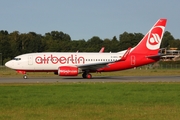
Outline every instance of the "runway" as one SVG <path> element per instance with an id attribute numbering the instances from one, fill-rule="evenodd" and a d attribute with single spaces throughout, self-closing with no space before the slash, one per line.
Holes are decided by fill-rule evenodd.
<path id="1" fill-rule="evenodd" d="M 84 79 L 78 76 L 79 77 L 58 77 L 60 76 L 52 77 L 32 77 L 28 76 L 31 77 L 27 79 L 19 78 L 0 78 L 0 84 L 3 83 L 60 83 L 67 82 L 71 83 L 80 82 L 180 82 L 180 76 L 122 76 L 114 77 L 110 76 L 100 77 L 94 77 L 91 79 Z"/>

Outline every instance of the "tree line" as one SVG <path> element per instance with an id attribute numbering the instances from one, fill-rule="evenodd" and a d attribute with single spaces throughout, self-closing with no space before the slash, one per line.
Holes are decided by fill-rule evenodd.
<path id="1" fill-rule="evenodd" d="M 9 32 L 5 30 L 1 30 L 0 33 L 0 54 L 2 59 L 0 65 L 3 63 L 3 64 L 7 61 L 18 55 L 27 53 L 36 52 L 77 52 L 75 51 L 84 52 L 97 52 L 102 48 L 100 47 L 105 47 L 105 52 L 116 52 L 127 49 L 129 47 L 133 47 L 142 39 L 144 35 L 141 33 L 131 33 L 125 32 L 119 35 L 119 39 L 115 36 L 110 39 L 109 38 L 103 39 L 97 36 L 93 36 L 93 37 L 87 40 L 82 39 L 78 40 L 72 40 L 69 34 L 64 33 L 61 31 L 53 31 L 49 32 L 44 35 L 38 34 L 34 32 L 25 33 L 21 33 L 17 31 L 11 32 L 13 33 L 7 33 Z M 161 46 L 161 48 L 175 47 L 179 49 L 180 49 L 180 39 L 176 39 L 172 36 L 170 32 L 166 31 L 164 34 L 163 40 Z"/>

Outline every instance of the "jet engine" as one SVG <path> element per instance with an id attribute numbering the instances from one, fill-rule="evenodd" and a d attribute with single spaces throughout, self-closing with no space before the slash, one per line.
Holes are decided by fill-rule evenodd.
<path id="1" fill-rule="evenodd" d="M 67 66 L 60 66 L 58 70 L 58 75 L 61 76 L 77 76 L 79 72 L 78 68 L 77 67 Z"/>

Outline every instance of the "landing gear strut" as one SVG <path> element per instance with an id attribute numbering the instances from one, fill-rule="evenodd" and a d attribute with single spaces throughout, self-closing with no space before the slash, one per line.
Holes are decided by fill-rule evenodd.
<path id="1" fill-rule="evenodd" d="M 92 75 L 90 73 L 86 72 L 85 71 L 82 75 L 83 78 L 91 79 L 92 77 Z"/>

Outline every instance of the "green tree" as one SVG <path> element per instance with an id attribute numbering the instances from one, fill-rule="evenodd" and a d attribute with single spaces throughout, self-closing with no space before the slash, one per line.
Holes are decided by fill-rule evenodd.
<path id="1" fill-rule="evenodd" d="M 119 38 L 120 42 L 120 46 L 121 50 L 124 50 L 130 47 L 133 47 L 137 45 L 138 42 L 139 44 L 139 42 L 143 37 L 144 35 L 140 33 L 133 33 L 135 34 L 131 33 L 123 32 L 125 33 L 121 34 Z"/>
<path id="2" fill-rule="evenodd" d="M 112 51 L 111 50 L 111 40 L 106 38 L 106 40 L 105 38 L 102 44 L 102 47 L 105 47 L 105 51 L 108 52 Z"/>
<path id="3" fill-rule="evenodd" d="M 11 41 L 10 43 L 8 36 L 9 35 L 7 31 L 2 31 L 4 30 L 0 31 L 0 52 L 2 55 L 2 62 L 4 59 L 11 58 L 12 58 L 13 54 L 12 53 L 11 44 L 10 46 Z"/>
<path id="4" fill-rule="evenodd" d="M 124 33 L 119 36 L 120 44 L 120 49 L 123 50 L 128 49 L 126 48 L 132 47 L 132 41 L 134 37 L 135 36 L 131 33 L 124 32 Z"/>
<path id="5" fill-rule="evenodd" d="M 172 36 L 170 32 L 166 31 L 165 32 L 162 40 L 161 47 L 162 48 L 169 48 L 172 41 L 173 42 L 174 41 L 174 37 Z"/>
<path id="6" fill-rule="evenodd" d="M 22 40 L 20 38 L 20 33 L 17 31 L 15 31 L 9 34 L 9 39 L 11 43 L 12 54 L 15 56 L 16 56 L 22 53 Z"/>
<path id="7" fill-rule="evenodd" d="M 37 34 L 34 32 L 30 32 L 26 34 L 26 33 L 20 35 L 20 39 L 22 40 L 19 40 L 23 42 L 21 42 L 22 46 L 22 53 L 27 53 L 36 52 L 40 52 L 44 51 L 44 44 L 42 42 L 42 36 Z"/>
<path id="8" fill-rule="evenodd" d="M 66 34 L 61 31 L 60 32 L 58 31 L 51 31 L 51 33 L 47 33 L 46 32 L 45 37 L 48 37 L 52 39 L 53 40 L 67 41 L 71 41 L 71 37 L 67 34 Z"/>
<path id="9" fill-rule="evenodd" d="M 95 36 L 93 37 L 87 41 L 87 47 L 86 51 L 93 52 L 94 52 L 97 51 L 95 52 L 99 51 L 103 44 L 103 39 L 102 41 L 99 37 Z"/>
<path id="10" fill-rule="evenodd" d="M 110 51 L 112 52 L 116 52 L 120 51 L 120 46 L 119 42 L 116 37 L 115 35 L 111 41 L 110 46 Z"/>
<path id="11" fill-rule="evenodd" d="M 144 36 L 142 33 L 134 33 L 134 36 L 132 42 L 131 40 L 132 44 L 132 47 L 136 46 L 142 39 Z"/>

